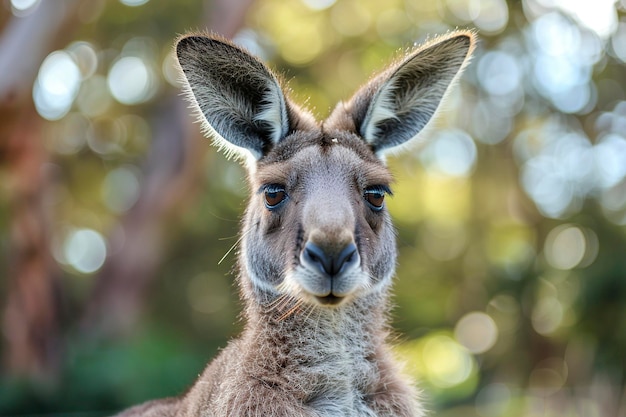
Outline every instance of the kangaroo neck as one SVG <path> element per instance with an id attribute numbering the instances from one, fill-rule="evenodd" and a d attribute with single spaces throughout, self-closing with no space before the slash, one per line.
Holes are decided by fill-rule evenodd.
<path id="1" fill-rule="evenodd" d="M 258 339 L 273 339 L 285 341 L 287 337 L 295 340 L 295 344 L 286 344 L 284 349 L 288 350 L 296 346 L 318 348 L 318 354 L 324 353 L 324 349 L 333 350 L 330 345 L 342 345 L 347 349 L 356 352 L 373 351 L 386 340 L 388 326 L 385 311 L 388 296 L 385 291 L 368 295 L 355 301 L 349 301 L 338 307 L 302 304 L 291 300 L 266 298 L 264 302 L 247 299 L 246 308 L 247 323 L 244 335 Z"/>
<path id="2" fill-rule="evenodd" d="M 336 308 L 321 307 L 295 309 L 291 306 L 284 306 L 288 314 L 250 302 L 246 313 L 250 316 L 240 342 L 246 347 L 243 360 L 248 374 L 253 379 L 277 386 L 303 403 L 317 410 L 320 416 L 346 417 L 356 415 L 373 415 L 366 400 L 381 389 L 384 370 L 380 367 L 386 360 L 387 325 L 384 313 L 385 295 L 379 294 L 359 298 L 357 302 Z"/>

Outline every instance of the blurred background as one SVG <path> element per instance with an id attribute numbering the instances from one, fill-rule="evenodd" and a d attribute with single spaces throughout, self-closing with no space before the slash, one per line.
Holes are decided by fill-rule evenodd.
<path id="1" fill-rule="evenodd" d="M 397 226 L 400 255 L 392 324 L 398 331 L 397 352 L 423 387 L 428 408 L 437 416 L 490 417 L 626 417 L 626 0 L 177 0 L 1 0 L 0 5 L 0 278 L 0 416 L 103 416 L 144 400 L 183 392 L 212 357 L 242 328 L 232 267 L 239 220 L 248 193 L 243 169 L 211 148 L 181 100 L 172 51 L 173 39 L 186 31 L 207 28 L 230 37 L 270 63 L 288 81 L 292 97 L 323 119 L 338 100 L 344 99 L 402 49 L 457 27 L 477 29 L 481 41 L 472 63 L 440 115 L 423 150 L 388 161 L 398 181 L 388 205 Z"/>

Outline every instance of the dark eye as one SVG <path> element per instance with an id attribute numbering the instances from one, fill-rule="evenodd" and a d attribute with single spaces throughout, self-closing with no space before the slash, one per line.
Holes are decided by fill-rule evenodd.
<path id="1" fill-rule="evenodd" d="M 366 201 L 372 210 L 378 211 L 382 210 L 384 203 L 385 194 L 390 194 L 389 188 L 384 186 L 373 186 L 365 189 L 364 193 L 364 197 Z"/>
<path id="2" fill-rule="evenodd" d="M 264 187 L 264 192 L 265 206 L 270 210 L 277 208 L 287 197 L 286 191 L 283 186 L 275 184 L 271 184 Z"/>

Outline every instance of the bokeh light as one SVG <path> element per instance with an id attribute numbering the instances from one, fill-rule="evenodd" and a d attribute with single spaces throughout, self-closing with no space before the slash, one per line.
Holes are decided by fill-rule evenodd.
<path id="1" fill-rule="evenodd" d="M 471 353 L 463 346 L 456 341 L 448 333 L 434 332 L 422 338 L 406 342 L 396 348 L 396 352 L 407 365 L 407 371 L 415 378 L 427 383 L 437 390 L 449 390 L 452 395 L 462 397 L 474 389 L 476 382 L 476 363 Z"/>
<path id="2" fill-rule="evenodd" d="M 466 132 L 459 130 L 441 130 L 436 133 L 427 146 L 421 153 L 421 158 L 427 169 L 431 170 L 437 173 L 455 177 L 465 177 L 471 174 L 476 162 L 477 153 L 475 144 L 472 139 Z"/>
<path id="3" fill-rule="evenodd" d="M 117 60 L 112 66 L 108 75 L 108 87 L 113 97 L 122 104 L 135 105 L 144 102 L 153 96 L 154 92 L 154 74 L 142 58 L 134 56 L 125 56 Z"/>
<path id="4" fill-rule="evenodd" d="M 105 76 L 99 75 L 93 75 L 83 82 L 82 87 L 77 97 L 76 102 L 78 108 L 82 114 L 91 118 L 102 116 L 109 110 L 113 103 L 113 99 L 107 86 L 107 82 Z"/>
<path id="5" fill-rule="evenodd" d="M 100 118 L 89 125 L 86 132 L 87 143 L 89 147 L 94 153 L 104 155 L 121 154 L 125 153 L 121 145 L 124 137 L 124 127 L 119 119 L 104 118 Z"/>
<path id="6" fill-rule="evenodd" d="M 457 341 L 474 354 L 480 354 L 486 352 L 494 346 L 498 338 L 498 329 L 496 324 L 492 318 L 487 314 L 480 312 L 470 312 L 461 318 L 456 324 L 454 334 Z"/>
<path id="7" fill-rule="evenodd" d="M 522 81 L 523 71 L 520 63 L 517 57 L 510 53 L 503 51 L 492 51 L 485 53 L 477 64 L 477 70 L 479 79 L 487 92 L 493 95 L 500 96 L 510 94 L 522 87 Z"/>
<path id="8" fill-rule="evenodd" d="M 532 310 L 531 320 L 534 330 L 543 335 L 549 335 L 555 332 L 559 328 L 564 316 L 564 306 L 556 296 L 546 296 L 538 299 Z"/>
<path id="9" fill-rule="evenodd" d="M 594 260 L 598 250 L 597 238 L 594 232 L 590 230 L 584 230 L 574 225 L 565 224 L 556 227 L 547 235 L 544 251 L 547 261 L 552 267 L 563 270 L 567 270 L 572 269 L 578 266 L 586 259 L 585 266 L 588 266 Z"/>
<path id="10" fill-rule="evenodd" d="M 150 0 L 119 0 L 121 3 L 127 6 L 134 7 L 140 6 L 145 4 Z"/>
<path id="11" fill-rule="evenodd" d="M 480 30 L 487 34 L 495 34 L 499 33 L 505 29 L 509 19 L 509 11 L 508 6 L 505 0 L 479 0 L 479 11 L 473 22 Z"/>
<path id="12" fill-rule="evenodd" d="M 81 74 L 78 66 L 70 54 L 64 51 L 55 51 L 46 57 L 40 68 L 38 76 L 33 88 L 33 99 L 38 113 L 43 117 L 49 120 L 58 120 L 68 113 L 78 93 L 81 81 Z"/>
<path id="13" fill-rule="evenodd" d="M 524 133 L 516 138 L 515 151 L 521 161 L 524 161 L 521 181 L 524 188 L 545 215 L 558 218 L 567 213 L 578 211 L 582 200 L 593 195 L 600 189 L 613 186 L 626 177 L 626 171 L 623 163 L 626 159 L 626 141 L 620 135 L 609 135 L 602 138 L 594 145 L 581 133 L 569 133 L 550 130 L 538 138 Z"/>
<path id="14" fill-rule="evenodd" d="M 90 121 L 80 113 L 72 112 L 47 132 L 45 140 L 48 147 L 54 152 L 63 155 L 73 155 L 81 151 L 86 143 L 85 131 L 90 127 Z"/>
<path id="15" fill-rule="evenodd" d="M 474 368 L 474 362 L 472 357 L 466 349 L 451 338 L 444 335 L 438 335 L 427 339 L 424 345 L 423 353 L 425 368 L 430 381 L 437 386 L 443 388 L 455 386 L 465 382 L 470 376 Z"/>
<path id="16" fill-rule="evenodd" d="M 165 56 L 162 65 L 162 72 L 165 79 L 170 85 L 181 88 L 179 69 L 176 67 L 178 66 L 175 55 L 172 51 Z"/>
<path id="17" fill-rule="evenodd" d="M 626 140 L 624 136 L 613 134 L 609 134 L 602 137 L 594 147 L 594 153 L 598 186 L 601 188 L 611 188 L 621 182 L 626 176 Z"/>
<path id="18" fill-rule="evenodd" d="M 63 245 L 63 250 L 64 262 L 72 267 L 80 273 L 89 274 L 93 273 L 100 269 L 104 263 L 107 255 L 107 246 L 104 237 L 96 231 L 91 229 L 76 229 L 70 231 L 67 236 Z"/>
<path id="19" fill-rule="evenodd" d="M 130 166 L 122 166 L 111 171 L 106 175 L 102 189 L 102 197 L 108 208 L 117 213 L 121 213 L 130 209 L 139 198 L 140 188 L 141 184 L 139 179 L 140 175 L 137 168 Z"/>
<path id="20" fill-rule="evenodd" d="M 22 17 L 27 15 L 34 11 L 35 9 L 42 0 L 11 0 L 10 3 L 13 14 L 16 16 Z"/>
<path id="21" fill-rule="evenodd" d="M 66 49 L 67 52 L 72 55 L 73 58 L 80 70 L 82 78 L 85 79 L 93 75 L 96 71 L 98 67 L 98 58 L 96 49 L 91 43 L 83 41 L 77 41 L 70 44 Z"/>
<path id="22" fill-rule="evenodd" d="M 541 361 L 532 371 L 530 377 L 530 385 L 532 389 L 539 391 L 537 394 L 546 396 L 553 394 L 561 389 L 567 380 L 568 372 L 568 367 L 563 358 L 557 357 L 551 357 Z"/>
<path id="23" fill-rule="evenodd" d="M 612 34 L 617 24 L 617 15 L 615 9 L 616 0 L 602 0 L 591 2 L 584 0 L 526 0 L 525 2 L 529 6 L 531 10 L 539 10 L 540 7 L 555 10 L 559 10 L 567 14 L 574 19 L 584 27 L 596 33 L 601 37 L 605 38 Z"/>
<path id="24" fill-rule="evenodd" d="M 446 5 L 455 17 L 465 24 L 473 24 L 483 32 L 494 34 L 501 32 L 507 25 L 509 17 L 509 11 L 508 6 L 505 0 L 474 0 L 470 1 L 460 0 L 446 0 Z"/>
<path id="25" fill-rule="evenodd" d="M 619 59 L 623 62 L 626 62 L 626 22 L 620 21 L 617 28 L 616 32 L 611 39 L 611 43 L 612 51 L 618 59 Z"/>
<path id="26" fill-rule="evenodd" d="M 588 108 L 593 96 L 592 86 L 590 84 L 593 63 L 597 61 L 600 49 L 599 42 L 589 35 L 582 33 L 580 28 L 560 13 L 554 12 L 540 17 L 532 23 L 531 28 L 535 44 L 534 80 L 537 85 L 537 90 L 553 103 L 560 110 L 565 113 L 578 113 Z"/>
<path id="27" fill-rule="evenodd" d="M 371 13 L 362 3 L 355 0 L 344 0 L 336 4 L 336 6 L 331 9 L 331 22 L 335 30 L 344 36 L 353 37 L 361 35 L 367 31 L 372 21 Z"/>
<path id="28" fill-rule="evenodd" d="M 326 9 L 330 7 L 334 4 L 335 4 L 336 0 L 302 0 L 304 4 L 308 5 L 307 6 L 313 10 L 321 10 Z"/>

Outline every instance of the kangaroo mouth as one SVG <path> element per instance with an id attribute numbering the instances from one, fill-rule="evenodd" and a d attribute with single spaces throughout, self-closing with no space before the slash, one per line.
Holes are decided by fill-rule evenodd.
<path id="1" fill-rule="evenodd" d="M 335 306 L 340 304 L 345 298 L 346 297 L 341 297 L 334 295 L 332 293 L 326 296 L 315 296 L 315 298 L 320 304 L 330 306 Z"/>

